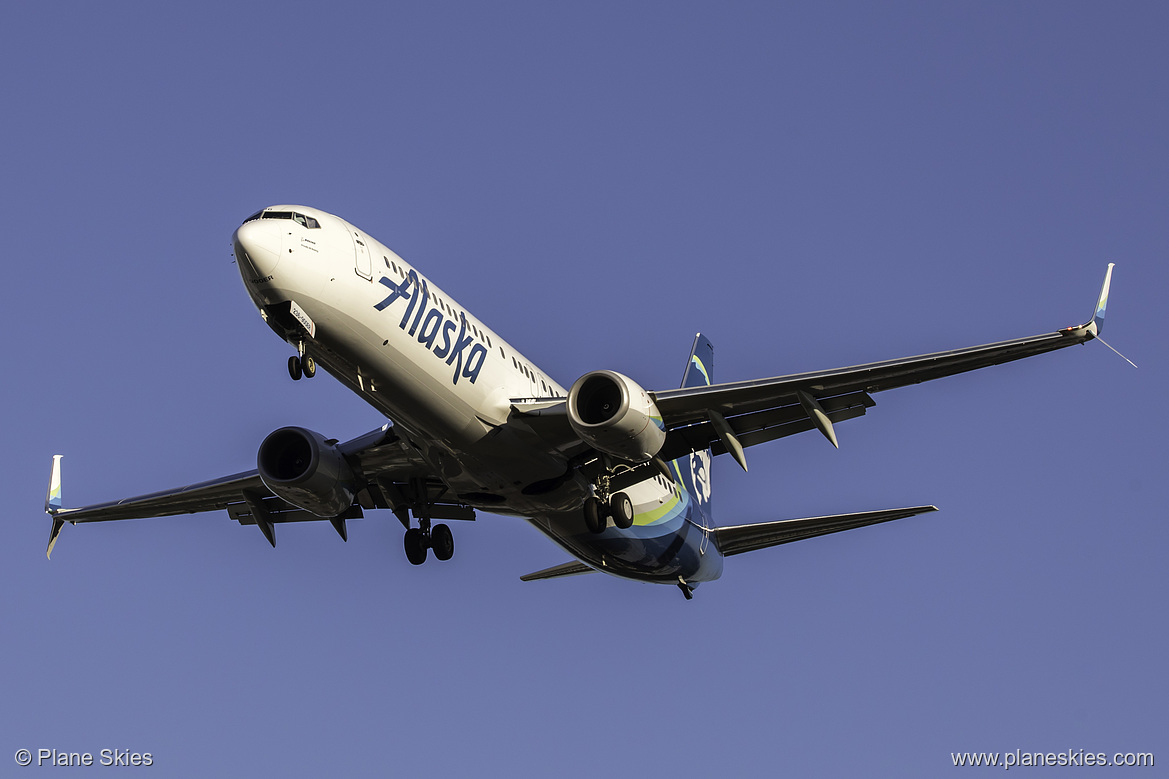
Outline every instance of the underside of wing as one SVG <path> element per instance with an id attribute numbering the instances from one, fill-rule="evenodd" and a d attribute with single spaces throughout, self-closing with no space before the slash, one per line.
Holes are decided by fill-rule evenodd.
<path id="1" fill-rule="evenodd" d="M 347 539 L 346 520 L 363 517 L 363 509 L 390 509 L 408 527 L 410 510 L 425 509 L 427 518 L 473 520 L 475 510 L 444 497 L 447 489 L 412 447 L 398 437 L 391 424 L 342 444 L 323 440 L 324 445 L 335 448 L 336 457 L 348 471 L 347 481 L 353 501 L 339 504 L 325 513 L 318 508 L 314 513 L 296 504 L 294 495 L 278 495 L 266 484 L 257 469 L 216 479 L 125 499 L 75 508 L 62 508 L 60 458 L 56 455 L 46 508 L 53 520 L 49 544 L 50 552 L 65 521 L 71 524 L 162 517 L 221 510 L 241 524 L 258 525 L 269 542 L 275 547 L 274 525 L 289 522 L 329 520 L 343 539 Z"/>
<path id="2" fill-rule="evenodd" d="M 800 406 L 799 392 L 805 393 L 823 405 L 829 399 L 875 393 L 1004 363 L 1083 343 L 1095 336 L 1086 326 L 1046 334 L 961 349 L 818 372 L 805 373 L 759 380 L 653 393 L 658 407 L 672 426 L 704 422 L 712 410 L 728 418 L 783 407 L 795 408 Z"/>
<path id="3" fill-rule="evenodd" d="M 697 383 L 682 388 L 649 393 L 666 435 L 656 459 L 667 462 L 708 448 L 715 454 L 728 452 L 746 469 L 744 448 L 808 430 L 818 430 L 834 445 L 838 445 L 834 424 L 864 415 L 874 404 L 871 394 L 1013 361 L 1084 343 L 1096 338 L 1102 327 L 1113 267 L 1110 263 L 1091 319 L 1085 324 L 1048 333 L 953 350 L 834 369 L 732 383 L 714 384 Z M 513 401 L 513 422 L 570 456 L 588 449 L 573 431 L 564 398 Z"/>
<path id="4" fill-rule="evenodd" d="M 261 490 L 268 493 L 257 471 L 253 470 L 218 479 L 135 497 L 88 506 L 82 508 L 62 509 L 53 513 L 56 517 L 74 524 L 92 522 L 161 517 L 225 509 L 233 503 L 243 503 L 243 492 Z"/>
<path id="5" fill-rule="evenodd" d="M 937 510 L 935 506 L 914 507 L 769 522 L 717 528 L 713 535 L 716 546 L 724 556 L 729 556 L 815 537 L 900 519 Z"/>
<path id="6" fill-rule="evenodd" d="M 751 381 L 685 388 L 654 393 L 654 400 L 669 428 L 706 424 L 714 413 L 727 419 L 737 434 L 741 422 L 746 433 L 752 415 L 765 414 L 780 409 L 803 410 L 803 416 L 827 434 L 820 412 L 827 417 L 842 412 L 841 403 L 853 408 L 872 405 L 866 395 L 1009 362 L 1084 343 L 1097 337 L 1102 326 L 1108 296 L 1113 265 L 1109 264 L 1092 318 L 1085 324 L 1048 333 L 965 348 L 835 369 Z"/>

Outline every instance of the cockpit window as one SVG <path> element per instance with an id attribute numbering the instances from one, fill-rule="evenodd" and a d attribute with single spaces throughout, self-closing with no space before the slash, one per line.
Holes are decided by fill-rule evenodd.
<path id="1" fill-rule="evenodd" d="M 312 217 L 295 212 L 281 211 L 261 211 L 252 215 L 243 221 L 245 223 L 259 219 L 284 219 L 293 220 L 310 229 L 318 229 L 320 226 L 319 221 Z"/>

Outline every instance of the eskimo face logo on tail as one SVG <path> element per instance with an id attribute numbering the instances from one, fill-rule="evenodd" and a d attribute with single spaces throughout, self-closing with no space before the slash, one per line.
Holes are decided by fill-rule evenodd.
<path id="1" fill-rule="evenodd" d="M 392 290 L 388 296 L 373 307 L 381 312 L 400 299 L 409 301 L 399 323 L 399 327 L 413 336 L 439 359 L 444 359 L 448 366 L 453 366 L 452 383 L 457 385 L 460 378 L 467 378 L 472 384 L 476 382 L 487 354 L 486 346 L 474 342 L 474 337 L 469 333 L 465 319 L 461 317 L 458 323 L 449 319 L 441 309 L 428 307 L 429 291 L 425 280 L 420 281 L 415 271 L 411 270 L 399 285 L 384 276 L 379 279 L 380 283 Z M 421 293 L 412 296 L 411 288 Z"/>
<path id="2" fill-rule="evenodd" d="M 693 453 L 690 458 L 691 476 L 697 499 L 703 506 L 709 503 L 711 497 L 710 466 L 711 455 L 709 450 L 701 450 Z"/>

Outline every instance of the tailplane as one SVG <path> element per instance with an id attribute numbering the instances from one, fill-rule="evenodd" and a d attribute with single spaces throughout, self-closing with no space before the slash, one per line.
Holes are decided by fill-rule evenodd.
<path id="1" fill-rule="evenodd" d="M 934 505 L 799 519 L 795 519 L 719 528 L 714 531 L 714 542 L 724 557 L 819 536 L 900 519 L 937 510 Z"/>

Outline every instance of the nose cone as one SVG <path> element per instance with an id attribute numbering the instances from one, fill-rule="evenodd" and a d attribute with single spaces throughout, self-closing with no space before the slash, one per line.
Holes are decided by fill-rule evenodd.
<path id="1" fill-rule="evenodd" d="M 246 280 L 273 274 L 281 256 L 281 232 L 274 220 L 256 219 L 245 223 L 238 228 L 233 236 L 234 251 L 241 273 Z"/>

